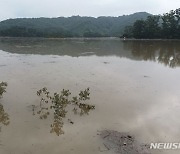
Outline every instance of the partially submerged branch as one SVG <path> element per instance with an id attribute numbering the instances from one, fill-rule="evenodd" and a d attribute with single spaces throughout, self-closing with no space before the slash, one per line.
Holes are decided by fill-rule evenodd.
<path id="1" fill-rule="evenodd" d="M 6 91 L 7 83 L 5 82 L 1 82 L 0 85 L 0 97 L 2 97 L 3 93 L 7 92 Z"/>
<path id="2" fill-rule="evenodd" d="M 73 114 L 78 114 L 81 116 L 90 112 L 88 111 L 95 109 L 95 106 L 86 103 L 84 102 L 90 99 L 89 94 L 90 96 L 90 89 L 88 88 L 83 91 L 80 91 L 79 95 L 74 97 L 69 97 L 71 96 L 71 92 L 68 90 L 63 89 L 60 94 L 56 93 L 55 93 L 52 95 L 50 95 L 50 93 L 47 89 L 46 87 L 43 88 L 37 91 L 37 95 L 41 97 L 40 106 L 40 110 L 36 113 L 40 115 L 40 119 L 46 119 L 49 114 L 50 114 L 49 109 L 53 110 L 54 121 L 52 125 L 51 123 L 51 133 L 55 132 L 58 136 L 64 133 L 62 129 L 62 128 L 64 124 L 63 119 L 65 118 L 68 111 L 67 112 L 67 107 L 69 106 L 73 108 L 72 111 L 75 113 Z M 68 122 L 69 120 L 71 124 L 75 123 L 68 119 Z"/>

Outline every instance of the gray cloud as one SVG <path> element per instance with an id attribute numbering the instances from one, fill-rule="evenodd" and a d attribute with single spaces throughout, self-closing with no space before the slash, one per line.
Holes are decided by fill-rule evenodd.
<path id="1" fill-rule="evenodd" d="M 26 17 L 47 17 L 70 16 L 74 15 L 87 16 L 95 16 L 93 17 L 102 16 L 119 16 L 125 14 L 130 14 L 136 12 L 144 11 L 155 14 L 161 14 L 167 12 L 172 9 L 176 9 L 180 5 L 180 1 L 178 0 L 0 0 L 0 20 L 9 19 L 7 18 Z"/>

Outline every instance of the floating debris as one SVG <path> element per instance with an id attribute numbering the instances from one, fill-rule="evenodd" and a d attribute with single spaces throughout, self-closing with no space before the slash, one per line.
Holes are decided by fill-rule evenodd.
<path id="1" fill-rule="evenodd" d="M 148 76 L 144 75 L 144 78 L 150 78 L 150 76 Z"/>
<path id="2" fill-rule="evenodd" d="M 105 64 L 109 64 L 109 62 L 102 62 Z"/>
<path id="3" fill-rule="evenodd" d="M 96 53 L 94 52 L 85 52 L 81 53 L 81 55 L 91 55 Z"/>
<path id="4" fill-rule="evenodd" d="M 4 67 L 8 65 L 0 65 L 0 67 Z"/>

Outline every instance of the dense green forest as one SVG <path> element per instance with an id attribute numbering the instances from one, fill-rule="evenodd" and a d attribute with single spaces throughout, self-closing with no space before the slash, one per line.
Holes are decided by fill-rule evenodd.
<path id="1" fill-rule="evenodd" d="M 162 15 L 152 15 L 148 13 L 144 12 L 135 13 L 130 15 L 125 15 L 117 17 L 100 17 L 96 18 L 92 17 L 85 17 L 75 16 L 64 18 L 66 17 L 52 18 L 26 18 L 10 19 L 0 22 L 0 36 L 17 37 L 51 37 L 55 38 L 58 37 L 62 38 L 71 37 L 119 37 L 119 36 L 123 37 L 141 39 L 180 39 L 180 9 L 176 9 Z"/>
<path id="2" fill-rule="evenodd" d="M 180 7 L 179 9 L 173 10 L 172 10 L 168 13 L 161 15 L 148 16 L 147 19 L 143 20 L 138 20 L 131 26 L 126 26 L 124 32 L 123 37 L 141 39 L 180 39 Z"/>
<path id="3" fill-rule="evenodd" d="M 66 17 L 52 18 L 26 18 L 10 19 L 3 21 L 0 22 L 0 36 L 21 37 L 114 37 L 112 36 L 117 37 L 123 34 L 124 28 L 128 25 L 133 25 L 133 23 L 137 20 L 141 20 L 145 19 L 149 16 L 151 15 L 151 14 L 144 12 L 141 12 L 129 15 L 125 15 L 117 17 L 100 17 L 96 18 L 92 17 L 85 17 L 75 16 L 64 18 Z"/>

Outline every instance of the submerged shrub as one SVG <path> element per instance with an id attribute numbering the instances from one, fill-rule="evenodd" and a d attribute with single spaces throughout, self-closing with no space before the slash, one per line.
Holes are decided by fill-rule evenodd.
<path id="1" fill-rule="evenodd" d="M 8 112 L 7 114 L 4 110 L 4 108 L 2 104 L 0 104 L 0 123 L 2 123 L 2 124 L 7 126 L 7 124 L 8 126 L 10 122 L 9 119 L 10 121 L 9 117 Z"/>
<path id="2" fill-rule="evenodd" d="M 7 83 L 5 82 L 1 82 L 0 85 L 0 97 L 2 97 L 3 93 L 7 92 L 6 91 Z"/>
<path id="3" fill-rule="evenodd" d="M 8 113 L 6 113 L 2 104 L 0 102 L 0 124 L 7 125 L 5 126 L 9 125 L 10 121 Z M 0 97 L 2 97 L 3 93 L 7 92 L 6 91 L 7 83 L 5 82 L 1 82 L 0 85 Z M 1 125 L 0 127 L 1 129 Z"/>
<path id="4" fill-rule="evenodd" d="M 40 115 L 40 119 L 46 119 L 50 113 L 49 109 L 53 111 L 54 120 L 52 124 L 51 125 L 51 133 L 56 133 L 58 136 L 65 133 L 64 132 L 62 129 L 62 128 L 64 124 L 63 119 L 65 118 L 68 111 L 67 110 L 68 106 L 71 107 L 74 114 L 78 114 L 81 116 L 90 112 L 88 111 L 95 109 L 95 105 L 91 105 L 85 102 L 86 101 L 90 99 L 90 89 L 88 88 L 83 91 L 80 91 L 79 95 L 74 97 L 69 97 L 71 96 L 71 92 L 68 90 L 63 89 L 60 93 L 55 93 L 52 95 L 50 95 L 50 93 L 47 89 L 46 87 L 43 88 L 37 91 L 37 95 L 41 97 L 40 106 L 40 110 L 36 113 Z M 72 124 L 74 124 L 74 122 L 69 119 L 67 120 Z M 33 114 L 35 114 L 34 112 L 33 110 Z"/>

